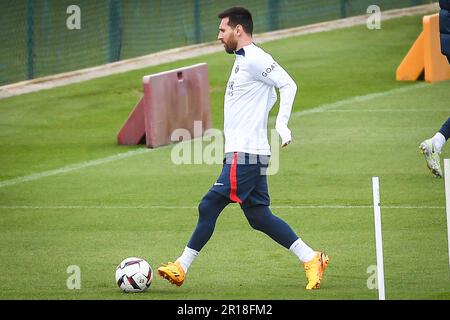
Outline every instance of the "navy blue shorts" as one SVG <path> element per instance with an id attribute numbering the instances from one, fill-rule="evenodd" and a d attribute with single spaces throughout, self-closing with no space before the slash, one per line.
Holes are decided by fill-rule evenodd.
<path id="1" fill-rule="evenodd" d="M 267 178 L 266 172 L 269 164 L 270 156 L 264 155 L 257 155 L 245 153 L 235 152 L 233 153 L 226 153 L 221 174 L 210 190 L 220 194 L 227 198 L 232 202 L 238 202 L 243 208 L 258 205 L 270 206 L 270 199 L 268 191 Z"/>

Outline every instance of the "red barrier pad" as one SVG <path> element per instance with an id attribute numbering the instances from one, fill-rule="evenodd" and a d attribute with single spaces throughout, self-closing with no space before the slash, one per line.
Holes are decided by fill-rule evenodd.
<path id="1" fill-rule="evenodd" d="M 117 138 L 119 144 L 124 145 L 136 145 L 140 143 L 144 139 L 145 133 L 145 127 L 144 104 L 144 97 L 142 96 L 127 120 L 120 131 Z"/>
<path id="2" fill-rule="evenodd" d="M 118 134 L 118 144 L 138 144 L 145 135 L 146 146 L 152 148 L 176 142 L 171 140 L 172 132 L 177 129 L 185 129 L 189 131 L 193 139 L 199 136 L 198 130 L 194 131 L 194 121 L 202 121 L 202 134 L 211 127 L 209 88 L 207 63 L 195 65 L 143 77 L 144 94 Z"/>

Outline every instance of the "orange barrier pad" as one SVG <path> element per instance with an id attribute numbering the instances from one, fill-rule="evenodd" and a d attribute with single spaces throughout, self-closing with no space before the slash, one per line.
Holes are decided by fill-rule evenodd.
<path id="1" fill-rule="evenodd" d="M 426 82 L 436 82 L 450 79 L 450 65 L 444 55 L 443 56 L 440 49 L 439 18 L 439 14 L 423 16 L 423 30 L 418 37 L 400 64 L 396 71 L 396 80 L 401 81 L 414 81 L 418 80 L 421 74 L 424 73 L 424 78 Z"/>

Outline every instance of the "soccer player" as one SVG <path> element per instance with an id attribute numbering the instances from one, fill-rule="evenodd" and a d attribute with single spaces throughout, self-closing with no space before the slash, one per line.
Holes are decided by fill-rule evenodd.
<path id="1" fill-rule="evenodd" d="M 428 167 L 433 174 L 438 178 L 442 177 L 442 170 L 440 164 L 440 159 L 439 155 L 442 151 L 443 146 L 450 136 L 450 118 L 448 118 L 441 128 L 432 138 L 425 140 L 420 144 L 420 148 L 425 158 Z"/>
<path id="2" fill-rule="evenodd" d="M 442 54 L 446 56 L 450 64 L 450 0 L 439 0 L 440 10 L 439 14 L 440 36 L 440 40 L 441 50 Z"/>
<path id="3" fill-rule="evenodd" d="M 450 136 L 450 117 L 442 126 L 440 130 L 431 138 L 424 141 L 419 146 L 425 158 L 428 167 L 433 174 L 437 177 L 442 177 L 442 170 L 440 164 L 440 159 L 439 155 L 441 152 L 443 146 Z M 441 53 L 445 55 L 450 63 L 450 0 L 439 0 L 440 10 L 439 14 L 440 36 Z"/>
<path id="4" fill-rule="evenodd" d="M 318 289 L 329 260 L 325 253 L 314 250 L 299 238 L 287 223 L 272 213 L 269 207 L 270 201 L 268 191 L 266 170 L 269 162 L 270 148 L 267 137 L 267 124 L 269 112 L 277 99 L 275 87 L 280 89 L 280 105 L 275 127 L 281 138 L 283 148 L 291 142 L 291 132 L 287 126 L 297 88 L 296 84 L 286 71 L 266 52 L 254 44 L 252 39 L 253 23 L 251 14 L 247 9 L 240 7 L 232 7 L 219 14 L 220 23 L 218 37 L 227 53 L 236 55 L 226 89 L 224 103 L 225 157 L 221 174 L 216 182 L 199 203 L 199 218 L 195 229 L 181 256 L 174 262 L 170 262 L 158 268 L 158 274 L 177 286 L 182 286 L 189 267 L 213 234 L 217 218 L 224 208 L 231 202 L 239 203 L 251 227 L 265 233 L 275 241 L 295 254 L 304 265 L 307 281 L 306 289 Z"/>

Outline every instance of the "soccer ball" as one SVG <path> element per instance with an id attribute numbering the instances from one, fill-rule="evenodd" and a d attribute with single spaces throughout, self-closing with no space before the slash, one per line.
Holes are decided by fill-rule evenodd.
<path id="1" fill-rule="evenodd" d="M 145 260 L 141 258 L 135 257 L 130 257 L 123 260 L 117 267 L 115 275 L 115 279 L 118 286 L 125 292 L 142 292 L 148 289 L 152 282 L 153 278 L 153 271 L 149 263 Z"/>

